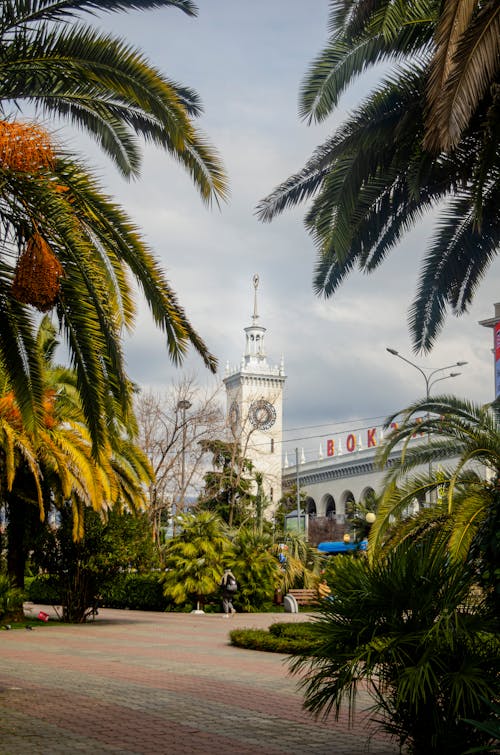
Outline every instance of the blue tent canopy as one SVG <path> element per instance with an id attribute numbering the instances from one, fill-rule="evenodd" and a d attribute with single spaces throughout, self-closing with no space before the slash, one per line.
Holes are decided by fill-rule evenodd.
<path id="1" fill-rule="evenodd" d="M 342 541 L 325 541 L 320 543 L 317 547 L 320 552 L 326 554 L 332 554 L 345 553 L 360 550 L 366 551 L 368 542 L 364 540 L 359 543 L 346 543 Z"/>

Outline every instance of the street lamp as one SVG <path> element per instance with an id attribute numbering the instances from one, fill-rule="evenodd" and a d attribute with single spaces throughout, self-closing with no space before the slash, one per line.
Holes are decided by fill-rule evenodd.
<path id="1" fill-rule="evenodd" d="M 464 366 L 469 363 L 465 361 L 458 361 L 452 364 L 437 368 L 423 368 L 400 354 L 397 350 L 387 347 L 386 349 L 391 355 L 395 356 L 409 364 L 419 371 L 424 378 L 426 390 L 426 399 L 429 400 L 431 387 L 436 383 L 442 380 L 455 377 L 461 374 L 460 372 L 452 372 L 442 377 L 432 380 L 433 376 L 445 370 L 451 369 L 458 366 Z"/>
<path id="2" fill-rule="evenodd" d="M 185 462 L 186 440 L 186 411 L 191 407 L 191 403 L 187 400 L 180 400 L 177 405 L 177 407 L 182 413 L 182 444 L 181 467 L 181 497 L 180 501 L 181 511 L 184 511 L 185 503 L 185 493 L 184 489 L 185 481 Z"/>
<path id="3" fill-rule="evenodd" d="M 426 392 L 426 400 L 429 401 L 431 388 L 438 382 L 449 378 L 453 378 L 458 376 L 463 373 L 457 372 L 451 372 L 447 375 L 439 377 L 433 380 L 432 378 L 440 372 L 459 366 L 460 367 L 469 364 L 465 361 L 458 361 L 452 364 L 443 366 L 438 368 L 423 368 L 413 362 L 400 354 L 397 350 L 387 347 L 386 350 L 392 355 L 397 357 L 418 370 L 423 377 L 425 382 Z M 429 480 L 432 476 L 432 463 L 429 459 L 428 470 L 429 468 Z M 430 432 L 427 433 L 428 444 L 430 444 Z"/>

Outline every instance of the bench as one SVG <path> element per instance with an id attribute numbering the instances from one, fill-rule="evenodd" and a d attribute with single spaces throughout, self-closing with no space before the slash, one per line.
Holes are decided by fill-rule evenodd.
<path id="1" fill-rule="evenodd" d="M 298 605 L 306 606 L 318 604 L 319 602 L 317 588 L 312 588 L 308 589 L 304 588 L 305 589 L 291 589 L 287 594 L 294 597 Z"/>

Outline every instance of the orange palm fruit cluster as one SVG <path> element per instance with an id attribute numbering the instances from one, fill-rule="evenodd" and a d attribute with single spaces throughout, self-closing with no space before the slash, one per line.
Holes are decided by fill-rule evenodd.
<path id="1" fill-rule="evenodd" d="M 25 249 L 21 254 L 17 263 L 11 290 L 11 295 L 19 302 L 32 305 L 42 312 L 49 311 L 55 304 L 60 291 L 60 278 L 65 274 L 62 266 L 48 244 L 39 232 L 35 232 L 27 241 Z"/>
<path id="2" fill-rule="evenodd" d="M 10 391 L 0 398 L 0 418 L 7 421 L 10 425 L 14 427 L 19 431 L 21 431 L 23 427 L 23 423 L 21 413 L 16 403 L 14 393 Z"/>
<path id="3" fill-rule="evenodd" d="M 45 168 L 51 169 L 54 164 L 54 153 L 48 133 L 38 125 L 4 121 L 0 121 L 0 164 L 14 171 L 20 171 L 32 173 Z"/>

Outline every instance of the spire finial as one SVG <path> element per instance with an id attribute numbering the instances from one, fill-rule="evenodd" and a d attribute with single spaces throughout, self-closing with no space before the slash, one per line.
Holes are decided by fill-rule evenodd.
<path id="1" fill-rule="evenodd" d="M 258 314 L 257 307 L 257 291 L 259 284 L 259 276 L 258 274 L 254 274 L 253 278 L 254 294 L 254 310 L 252 318 L 254 325 L 259 316 Z"/>

